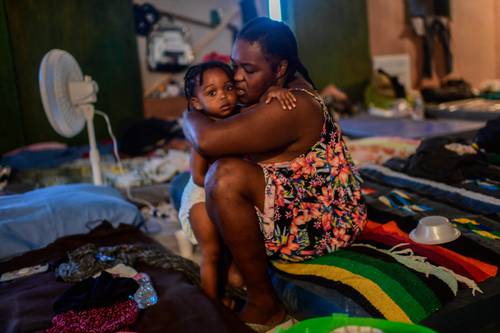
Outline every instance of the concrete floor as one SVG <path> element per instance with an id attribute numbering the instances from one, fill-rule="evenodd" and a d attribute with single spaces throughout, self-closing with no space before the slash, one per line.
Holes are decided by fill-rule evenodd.
<path id="1" fill-rule="evenodd" d="M 189 240 L 184 234 L 177 216 L 177 210 L 169 204 L 165 203 L 157 206 L 158 212 L 157 217 L 150 216 L 149 212 L 143 210 L 143 215 L 146 216 L 146 222 L 143 231 L 149 236 L 161 244 L 161 245 L 177 254 L 194 261 L 198 263 L 200 258 L 199 251 L 197 246 L 193 246 Z"/>

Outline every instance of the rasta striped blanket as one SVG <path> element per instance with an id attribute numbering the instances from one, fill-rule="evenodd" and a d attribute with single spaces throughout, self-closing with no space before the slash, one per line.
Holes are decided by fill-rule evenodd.
<path id="1" fill-rule="evenodd" d="M 384 224 L 369 221 L 360 237 L 352 246 L 338 250 L 330 254 L 300 263 L 287 263 L 275 260 L 272 264 L 275 269 L 294 278 L 306 280 L 339 290 L 374 316 L 401 322 L 418 322 L 426 318 L 453 298 L 459 288 L 470 288 L 472 293 L 482 292 L 479 283 L 497 275 L 497 258 L 485 257 L 477 258 L 469 256 L 479 251 L 466 252 L 470 244 L 466 246 L 433 246 L 417 244 L 410 240 L 407 233 L 399 228 L 396 222 L 392 221 Z M 460 242 L 462 238 L 454 242 Z"/>

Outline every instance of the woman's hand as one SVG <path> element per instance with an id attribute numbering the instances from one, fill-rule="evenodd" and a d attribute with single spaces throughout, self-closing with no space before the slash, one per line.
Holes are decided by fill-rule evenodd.
<path id="1" fill-rule="evenodd" d="M 271 86 L 264 95 L 265 99 L 265 103 L 268 104 L 275 98 L 279 101 L 281 105 L 284 110 L 291 110 L 296 107 L 296 99 L 294 95 L 287 89 L 275 86 Z"/>

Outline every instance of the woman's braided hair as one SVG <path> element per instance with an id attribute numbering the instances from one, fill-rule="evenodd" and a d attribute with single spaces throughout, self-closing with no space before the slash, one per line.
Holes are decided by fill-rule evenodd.
<path id="1" fill-rule="evenodd" d="M 267 17 L 257 17 L 247 23 L 239 33 L 236 39 L 244 40 L 251 43 L 258 42 L 265 53 L 269 58 L 274 71 L 276 71 L 281 60 L 288 60 L 288 66 L 285 75 L 285 85 L 292 81 L 297 71 L 315 88 L 315 86 L 307 70 L 299 59 L 297 43 L 295 36 L 289 27 L 284 23 L 272 20 Z"/>

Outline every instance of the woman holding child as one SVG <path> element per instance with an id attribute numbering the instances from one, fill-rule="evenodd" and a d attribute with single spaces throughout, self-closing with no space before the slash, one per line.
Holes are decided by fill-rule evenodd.
<path id="1" fill-rule="evenodd" d="M 195 109 L 184 114 L 185 134 L 199 155 L 212 160 L 205 177 L 206 211 L 218 236 L 229 250 L 247 288 L 248 301 L 238 316 L 245 322 L 274 326 L 286 318 L 285 310 L 275 293 L 267 272 L 268 259 L 277 259 L 295 262 L 326 254 L 349 245 L 362 230 L 366 220 L 366 212 L 360 189 L 360 182 L 339 130 L 317 93 L 307 71 L 299 60 L 296 40 L 292 32 L 285 24 L 261 17 L 250 21 L 240 32 L 233 47 L 231 57 L 234 74 L 234 87 L 238 100 L 244 107 L 240 112 L 225 118 L 216 120 Z M 269 97 L 268 88 L 285 88 L 293 95 L 293 99 Z"/>

